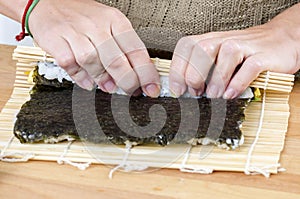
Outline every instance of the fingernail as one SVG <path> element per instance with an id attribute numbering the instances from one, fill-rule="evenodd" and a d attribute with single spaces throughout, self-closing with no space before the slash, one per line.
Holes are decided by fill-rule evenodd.
<path id="1" fill-rule="evenodd" d="M 170 86 L 170 90 L 172 97 L 179 97 L 185 92 L 186 88 L 183 86 L 177 83 L 171 83 Z"/>
<path id="2" fill-rule="evenodd" d="M 111 80 L 108 81 L 103 84 L 104 89 L 109 93 L 113 93 L 115 91 L 116 87 L 115 83 Z"/>
<path id="3" fill-rule="evenodd" d="M 148 96 L 153 97 L 158 97 L 160 94 L 160 86 L 156 84 L 152 83 L 150 84 L 149 84 L 145 87 L 145 91 Z"/>
<path id="4" fill-rule="evenodd" d="M 224 99 L 232 99 L 236 97 L 236 91 L 234 89 L 230 88 L 228 88 L 225 92 L 223 96 Z"/>
<path id="5" fill-rule="evenodd" d="M 94 86 L 93 82 L 88 79 L 84 79 L 82 82 L 82 84 L 83 88 L 90 91 L 93 90 Z"/>
<path id="6" fill-rule="evenodd" d="M 217 86 L 213 85 L 211 86 L 207 89 L 207 93 L 206 93 L 208 98 L 217 98 L 218 96 L 219 90 Z"/>

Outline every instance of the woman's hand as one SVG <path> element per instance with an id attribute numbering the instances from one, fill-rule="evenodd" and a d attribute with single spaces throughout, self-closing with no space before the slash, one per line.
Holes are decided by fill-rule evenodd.
<path id="1" fill-rule="evenodd" d="M 126 93 L 131 94 L 141 86 L 144 92 L 151 97 L 157 97 L 159 94 L 159 75 L 151 61 L 146 49 L 144 45 L 133 29 L 128 19 L 118 10 L 96 2 L 92 0 L 41 0 L 34 9 L 29 18 L 29 28 L 37 44 L 55 58 L 60 66 L 64 68 L 67 72 L 78 85 L 86 89 L 92 89 L 95 83 L 104 91 L 113 92 L 117 86 L 121 87 Z"/>
<path id="2" fill-rule="evenodd" d="M 288 73 L 295 73 L 300 67 L 300 4 L 298 4 L 279 15 L 267 24 L 243 30 L 210 33 L 202 35 L 191 36 L 183 38 L 177 44 L 172 61 L 170 76 L 170 88 L 176 96 L 182 95 L 187 89 L 192 95 L 199 96 L 205 91 L 205 84 L 207 83 L 206 93 L 208 97 L 215 98 L 222 97 L 226 99 L 231 99 L 239 96 L 259 74 L 260 72 L 268 70 L 277 72 Z M 213 66 L 214 69 L 211 75 L 208 74 Z M 238 71 L 235 74 L 236 67 L 240 67 Z"/>

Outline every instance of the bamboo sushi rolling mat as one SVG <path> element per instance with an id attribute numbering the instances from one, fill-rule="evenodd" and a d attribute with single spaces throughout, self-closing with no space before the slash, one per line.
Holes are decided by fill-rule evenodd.
<path id="1" fill-rule="evenodd" d="M 285 135 L 287 131 L 289 115 L 289 94 L 292 89 L 294 76 L 292 75 L 264 72 L 250 85 L 263 89 L 263 102 L 251 102 L 245 111 L 246 119 L 243 123 L 242 131 L 245 138 L 244 144 L 239 148 L 233 151 L 226 150 L 215 147 L 209 152 L 205 158 L 200 158 L 199 154 L 204 150 L 206 146 L 173 145 L 166 150 L 153 146 L 137 146 L 130 149 L 124 147 L 117 150 L 115 146 L 109 145 L 92 145 L 93 151 L 97 153 L 108 164 L 117 165 L 121 168 L 132 165 L 151 167 L 179 169 L 184 172 L 199 173 L 211 173 L 214 171 L 231 171 L 244 172 L 247 174 L 262 174 L 268 177 L 271 173 L 274 174 L 282 170 L 279 163 L 280 155 L 284 145 Z M 13 93 L 0 114 L 0 148 L 1 152 L 0 157 L 3 161 L 16 161 L 39 160 L 56 161 L 61 164 L 62 163 L 70 164 L 81 169 L 88 167 L 90 163 L 97 164 L 101 163 L 88 150 L 92 147 L 78 141 L 74 142 L 64 142 L 57 144 L 21 144 L 17 139 L 13 137 L 13 130 L 15 117 L 21 107 L 29 98 L 29 92 L 33 84 L 29 83 L 27 79 L 29 73 L 36 64 L 36 62 L 32 63 L 32 60 L 41 60 L 53 61 L 51 57 L 47 55 L 38 48 L 26 48 L 18 47 L 15 51 L 14 58 L 18 60 Z M 161 65 L 168 65 L 169 61 L 165 60 L 153 59 L 161 75 L 167 75 L 167 67 Z M 172 154 L 178 154 L 182 152 L 180 156 L 174 158 L 174 162 L 165 162 L 164 160 Z M 152 152 L 156 150 L 161 150 L 159 154 Z"/>

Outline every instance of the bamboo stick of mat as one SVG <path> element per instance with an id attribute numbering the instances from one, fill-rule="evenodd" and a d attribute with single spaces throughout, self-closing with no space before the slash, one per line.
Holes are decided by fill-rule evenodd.
<path id="1" fill-rule="evenodd" d="M 272 73 L 262 73 L 258 78 L 258 83 L 253 85 L 259 86 L 261 82 L 265 81 L 266 76 L 274 81 L 268 85 L 265 98 L 265 114 L 264 121 L 258 140 L 251 157 L 251 166 L 260 168 L 272 166 L 266 170 L 271 173 L 277 173 L 279 168 L 278 165 L 280 154 L 284 145 L 284 140 L 287 129 L 287 123 L 289 115 L 289 109 L 288 100 L 293 78 L 291 75 Z M 11 97 L 0 114 L 0 148 L 3 153 L 32 153 L 36 155 L 32 158 L 37 160 L 56 161 L 67 147 L 68 143 L 64 142 L 53 145 L 51 144 L 22 144 L 15 138 L 8 146 L 8 142 L 11 138 L 16 114 L 17 114 L 21 107 L 29 98 L 29 92 L 33 84 L 25 81 L 24 80 L 35 66 L 32 62 L 43 60 L 44 52 L 35 47 L 19 47 L 16 49 L 17 55 L 13 58 L 20 61 L 17 67 L 16 80 L 13 93 Z M 211 146 L 194 146 L 189 153 L 185 166 L 189 168 L 206 168 L 221 171 L 233 171 L 244 172 L 249 150 L 256 136 L 261 110 L 261 102 L 251 102 L 245 111 L 246 118 L 241 129 L 245 138 L 244 144 L 239 148 L 234 151 L 228 151 L 213 147 L 207 157 L 203 159 L 199 159 L 199 154 L 206 148 Z M 136 146 L 131 151 L 127 163 L 138 165 L 142 164 L 151 167 L 180 169 L 186 152 L 189 145 L 171 145 L 167 147 L 147 146 Z M 71 146 L 65 155 L 70 161 L 81 162 L 91 162 L 96 164 L 103 163 L 115 165 L 120 163 L 124 156 L 125 148 L 121 146 L 99 144 L 83 143 L 76 141 Z M 166 72 L 170 65 L 170 60 L 153 59 L 153 61 L 160 64 L 158 68 L 162 68 Z M 91 155 L 91 150 L 97 155 L 98 159 Z M 278 84 L 281 85 L 280 89 L 285 91 L 278 91 Z M 173 162 L 167 161 L 174 156 Z M 7 147 L 6 152 L 2 150 Z"/>

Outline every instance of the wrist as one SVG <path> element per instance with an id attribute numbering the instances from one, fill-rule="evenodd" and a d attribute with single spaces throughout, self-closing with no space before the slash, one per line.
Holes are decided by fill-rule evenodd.
<path id="1" fill-rule="evenodd" d="M 288 36 L 295 41 L 300 41 L 300 3 L 297 4 L 286 10 L 277 16 L 272 20 L 268 23 L 270 24 L 274 27 L 282 29 L 286 34 Z"/>
<path id="2" fill-rule="evenodd" d="M 22 16 L 21 26 L 22 30 L 19 34 L 15 37 L 17 41 L 21 41 L 22 40 L 27 36 L 32 36 L 30 32 L 28 24 L 29 16 L 34 8 L 37 4 L 40 1 L 38 0 L 28 0 L 27 4 L 24 10 L 24 12 Z M 26 26 L 27 32 L 26 34 L 25 26 Z"/>
<path id="3" fill-rule="evenodd" d="M 12 1 L 4 0 L 0 0 L 0 14 L 2 14 L 18 22 L 21 22 L 23 12 L 25 7 L 27 3 L 27 0 L 16 0 Z"/>

